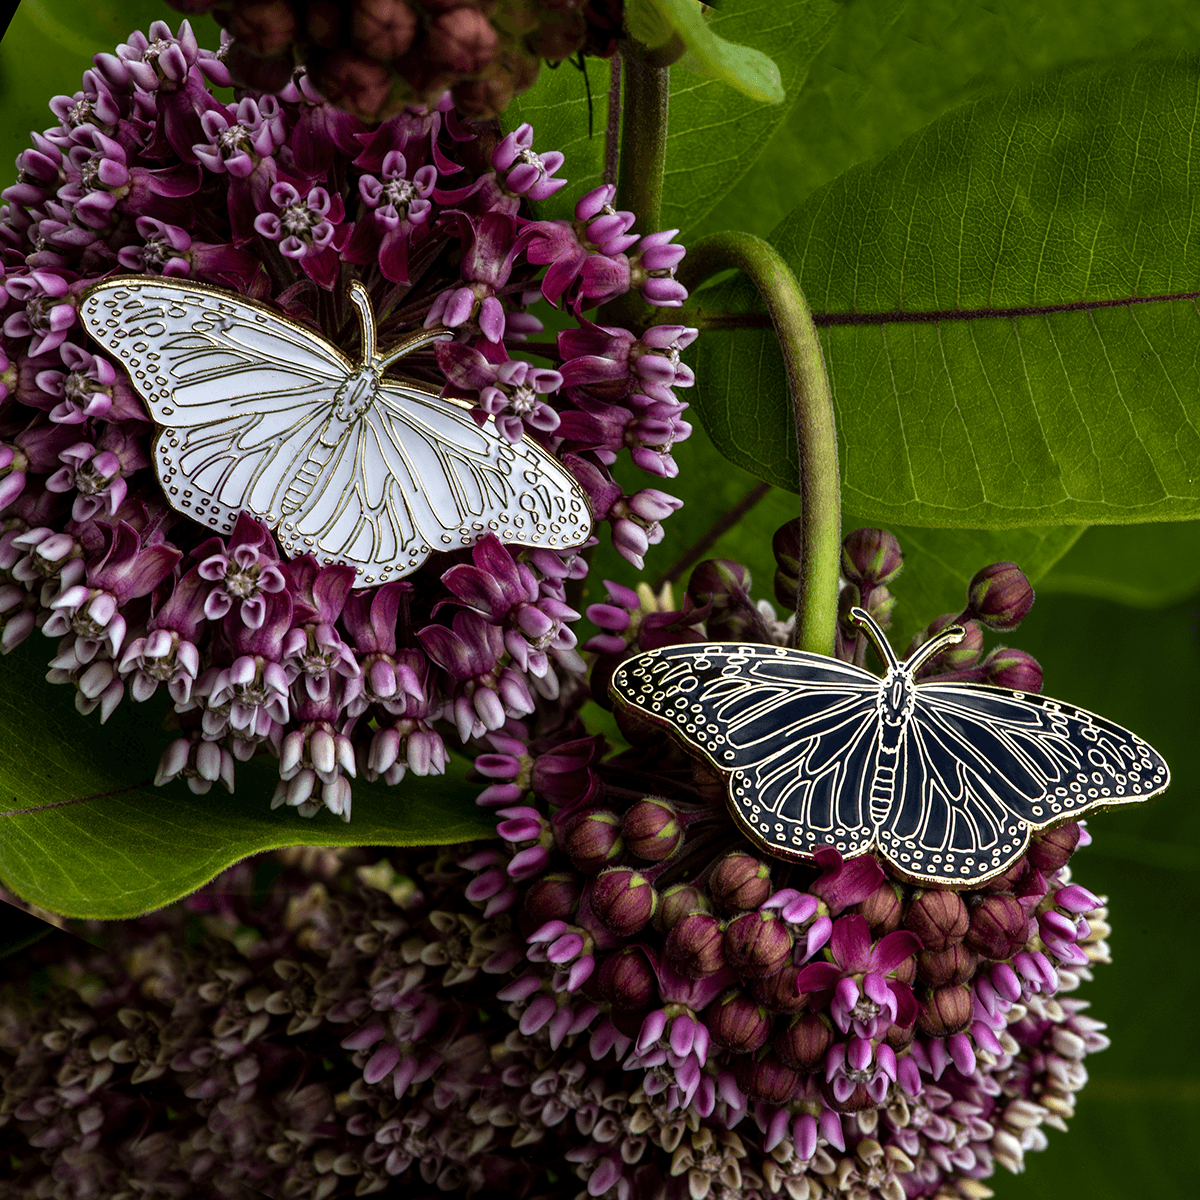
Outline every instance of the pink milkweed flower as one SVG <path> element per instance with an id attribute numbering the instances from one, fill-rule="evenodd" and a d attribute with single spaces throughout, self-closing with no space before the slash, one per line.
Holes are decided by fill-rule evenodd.
<path id="1" fill-rule="evenodd" d="M 802 968 L 797 977 L 797 986 L 801 992 L 816 994 L 810 1000 L 810 1007 L 821 1008 L 828 1004 L 834 1022 L 843 1033 L 853 1032 L 858 1038 L 879 1039 L 895 1024 L 907 1029 L 916 1018 L 917 1008 L 911 988 L 893 977 L 895 971 L 921 948 L 921 940 L 904 929 L 885 935 L 872 947 L 869 926 L 861 915 L 840 917 L 834 924 L 826 953 L 830 961 L 812 963 Z"/>
<path id="2" fill-rule="evenodd" d="M 488 348 L 488 356 L 462 343 L 444 342 L 434 347 L 438 364 L 451 387 L 446 389 L 447 394 L 466 396 L 474 395 L 480 408 L 494 417 L 496 428 L 508 441 L 515 443 L 522 439 L 526 423 L 543 433 L 554 433 L 560 425 L 559 414 L 539 396 L 556 392 L 562 385 L 562 376 L 552 369 L 538 368 L 523 360 L 509 360 L 502 347 Z"/>
<path id="3" fill-rule="evenodd" d="M 437 181 L 437 169 L 432 164 L 415 169 L 410 179 L 408 162 L 400 151 L 393 150 L 386 154 L 379 169 L 379 177 L 367 173 L 359 179 L 359 197 L 370 212 L 369 218 L 358 221 L 345 253 L 347 261 L 364 265 L 378 261 L 380 271 L 390 282 L 409 284 L 408 265 L 410 247 L 427 235 L 432 212 L 431 196 Z"/>
<path id="4" fill-rule="evenodd" d="M 220 620 L 239 602 L 239 615 L 243 624 L 251 629 L 261 629 L 266 615 L 265 595 L 284 592 L 286 580 L 280 567 L 274 541 L 265 525 L 243 513 L 235 524 L 227 549 L 219 539 L 210 539 L 194 552 L 199 559 L 199 575 L 215 584 L 205 602 L 204 613 L 211 620 Z"/>

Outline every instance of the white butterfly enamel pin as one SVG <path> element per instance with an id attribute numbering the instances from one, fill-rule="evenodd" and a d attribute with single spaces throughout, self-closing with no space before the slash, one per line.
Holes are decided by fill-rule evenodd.
<path id="1" fill-rule="evenodd" d="M 823 845 L 834 845 L 846 858 L 874 851 L 910 880 L 933 885 L 978 886 L 1007 869 L 1027 848 L 1031 833 L 1080 817 L 1096 808 L 1141 802 L 1167 788 L 1168 765 L 1144 740 L 1101 717 L 1044 696 L 966 682 L 915 682 L 916 671 L 935 654 L 964 636 L 961 627 L 947 627 L 900 663 L 877 624 L 860 608 L 851 617 L 868 635 L 888 668 L 882 680 L 859 667 L 815 654 L 761 644 L 717 643 L 668 646 L 638 655 L 619 666 L 612 679 L 611 694 L 623 708 L 666 729 L 725 776 L 732 818 L 753 842 L 776 857 L 806 861 Z"/>
<path id="2" fill-rule="evenodd" d="M 85 329 L 102 348 L 117 355 L 160 429 L 154 451 L 154 467 L 171 507 L 218 532 L 229 533 L 243 509 L 270 525 L 288 557 L 311 552 L 323 564 L 342 563 L 359 569 L 359 587 L 410 575 L 434 552 L 471 546 L 490 531 L 506 542 L 557 549 L 577 548 L 592 534 L 588 501 L 578 483 L 552 455 L 528 438 L 514 446 L 498 434 L 491 419 L 478 426 L 465 403 L 440 398 L 437 389 L 418 380 L 384 378 L 384 372 L 407 354 L 446 335 L 442 330 L 421 331 L 384 353 L 377 350 L 374 317 L 367 289 L 354 282 L 350 295 L 362 323 L 362 356 L 358 365 L 321 337 L 262 304 L 201 284 L 138 275 L 106 279 L 85 291 L 79 314 Z"/>

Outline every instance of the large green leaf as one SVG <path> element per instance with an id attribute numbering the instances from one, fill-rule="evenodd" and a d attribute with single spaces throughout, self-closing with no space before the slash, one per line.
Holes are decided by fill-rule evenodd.
<path id="1" fill-rule="evenodd" d="M 1038 84 L 966 106 L 935 122 L 878 163 L 853 169 L 802 204 L 775 235 L 776 245 L 797 274 L 815 313 L 838 413 L 845 509 L 913 525 L 996 527 L 1183 519 L 1199 514 L 1200 364 L 1190 347 L 1200 329 L 1192 296 L 1200 274 L 1200 239 L 1191 238 L 1188 215 L 1200 199 L 1200 150 L 1179 133 L 1193 122 L 1200 71 L 1194 58 L 1057 72 Z M 769 328 L 711 332 L 699 341 L 697 404 L 713 439 L 728 457 L 780 486 L 795 487 L 797 469 L 782 361 Z M 751 286 L 741 278 L 698 294 L 703 311 L 761 311 Z"/>
<path id="2" fill-rule="evenodd" d="M 263 850 L 291 845 L 412 845 L 445 844 L 493 835 L 494 823 L 473 805 L 474 788 L 465 782 L 466 761 L 456 758 L 446 777 L 408 778 L 396 787 L 354 783 L 352 817 L 348 825 L 324 810 L 308 821 L 286 807 L 272 811 L 268 806 L 278 773 L 274 760 L 263 757 L 236 766 L 236 793 L 230 796 L 218 784 L 207 795 L 195 796 L 181 781 L 160 789 L 150 785 L 158 758 L 171 735 L 145 713 L 156 706 L 125 704 L 105 726 L 74 711 L 72 689 L 44 682 L 50 642 L 38 635 L 3 661 L 0 673 L 0 728 L 7 733 L 0 747 L 0 881 L 23 899 L 68 916 L 113 918 L 136 915 L 164 905 L 196 889 L 236 861 Z"/>
<path id="3" fill-rule="evenodd" d="M 1099 597 L 1138 607 L 1163 607 L 1200 592 L 1200 522 L 1187 522 L 1132 526 L 1097 526 L 1090 529 L 1055 566 L 1042 583 L 1043 591 Z"/>
<path id="4" fill-rule="evenodd" d="M 734 91 L 718 80 L 702 78 L 678 64 L 671 69 L 669 120 L 661 225 L 688 231 L 726 197 L 735 193 L 740 180 L 764 151 L 773 131 L 782 122 L 804 81 L 810 63 L 836 27 L 841 12 L 834 0 L 744 0 L 729 10 L 711 13 L 707 23 L 714 35 L 767 53 L 778 64 L 785 102 L 769 106 Z M 589 138 L 587 94 L 580 73 L 565 64 L 553 71 L 543 70 L 534 88 L 511 104 L 502 117 L 506 130 L 528 121 L 536 131 L 536 148 L 561 150 L 567 159 L 560 173 L 572 184 L 538 207 L 542 218 L 571 218 L 577 196 L 602 183 L 609 70 L 588 59 L 593 95 L 593 135 Z M 732 213 L 722 224 L 738 224 L 738 218 Z"/>
<path id="5" fill-rule="evenodd" d="M 7 186 L 12 174 L 9 166 L 18 153 L 29 145 L 29 130 L 40 131 L 55 122 L 47 104 L 57 94 L 71 95 L 79 89 L 83 72 L 91 66 L 93 54 L 111 51 L 137 29 L 145 31 L 154 20 L 166 20 L 174 30 L 184 18 L 158 0 L 99 0 L 81 5 L 77 0 L 24 0 L 19 4 L 0 45 L 0 105 L 5 117 L 0 134 L 0 186 Z M 202 46 L 218 48 L 220 31 L 210 14 L 190 18 Z"/>
<path id="6" fill-rule="evenodd" d="M 1200 46 L 1200 6 L 1189 0 L 986 0 L 843 0 L 843 20 L 815 60 L 793 107 L 738 190 L 736 211 L 722 208 L 702 220 L 691 236 L 734 227 L 766 237 L 797 203 L 850 167 L 893 149 L 902 140 L 956 105 L 1024 83 L 1039 72 L 1070 63 L 1118 56 L 1153 44 L 1167 56 L 1179 49 Z"/>
<path id="7" fill-rule="evenodd" d="M 912 634 L 937 615 L 964 607 L 968 580 L 982 567 L 997 561 L 1016 561 L 1036 586 L 1076 542 L 1085 527 L 1073 526 L 988 530 L 914 528 L 844 513 L 843 530 L 883 524 L 898 536 L 905 556 L 905 569 L 893 588 L 898 602 L 890 635 L 899 650 L 905 647 Z M 667 487 L 686 502 L 664 525 L 664 541 L 653 547 L 641 572 L 618 555 L 606 538 L 598 547 L 584 593 L 587 603 L 603 599 L 602 579 L 611 579 L 631 587 L 643 579 L 651 583 L 666 573 L 756 487 L 756 476 L 725 461 L 702 428 L 696 427 L 691 437 L 672 450 L 681 472 Z M 739 520 L 700 554 L 699 558 L 726 558 L 741 562 L 752 571 L 755 599 L 772 599 L 775 564 L 770 540 L 778 526 L 800 514 L 796 495 L 774 487 Z M 630 492 L 655 482 L 634 467 L 618 468 L 618 478 Z M 678 604 L 691 567 L 681 570 L 674 598 Z"/>

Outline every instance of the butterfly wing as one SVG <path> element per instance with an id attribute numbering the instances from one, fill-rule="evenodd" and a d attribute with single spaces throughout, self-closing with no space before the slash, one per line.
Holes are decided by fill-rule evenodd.
<path id="1" fill-rule="evenodd" d="M 229 533 L 241 509 L 248 509 L 273 524 L 287 487 L 318 441 L 337 389 L 354 370 L 344 356 L 317 334 L 252 301 L 192 282 L 117 276 L 89 288 L 80 307 L 81 323 L 96 341 L 119 358 L 161 431 L 155 446 L 154 467 L 171 503 L 209 526 Z"/>
<path id="2" fill-rule="evenodd" d="M 845 856 L 866 852 L 872 841 L 867 798 L 877 758 L 879 723 L 876 706 L 881 680 L 856 667 L 814 654 L 758 644 L 714 643 L 666 647 L 646 652 L 618 666 L 610 688 L 617 702 L 670 731 L 683 745 L 728 775 L 730 811 L 749 836 L 770 852 L 786 857 L 807 858 L 821 845 L 833 845 Z"/>
<path id="3" fill-rule="evenodd" d="M 903 873 L 922 881 L 976 884 L 1004 871 L 1027 848 L 1031 832 L 1079 817 L 1097 808 L 1143 800 L 1167 787 L 1169 775 L 1165 761 L 1139 737 L 1103 718 L 1054 699 L 975 684 L 934 682 L 917 685 L 915 708 L 902 740 L 893 803 L 877 834 L 881 852 Z"/>

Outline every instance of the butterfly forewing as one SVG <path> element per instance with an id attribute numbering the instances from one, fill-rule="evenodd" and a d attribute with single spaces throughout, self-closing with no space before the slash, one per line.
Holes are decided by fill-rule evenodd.
<path id="1" fill-rule="evenodd" d="M 155 470 L 173 507 L 226 534 L 243 509 L 274 527 L 288 555 L 311 553 L 324 562 L 346 562 L 362 571 L 360 584 L 374 584 L 411 573 L 433 552 L 472 545 L 489 532 L 516 544 L 563 549 L 580 546 L 591 534 L 591 515 L 581 487 L 553 456 L 527 438 L 515 447 L 499 436 L 490 418 L 481 428 L 466 410 L 414 385 L 377 381 L 374 398 L 344 420 L 338 411 L 338 392 L 356 375 L 353 365 L 318 335 L 253 302 L 212 288 L 180 281 L 116 278 L 89 289 L 80 311 L 87 332 L 119 357 L 161 429 L 155 445 Z"/>
<path id="2" fill-rule="evenodd" d="M 874 837 L 865 807 L 876 756 L 879 680 L 859 668 L 816 655 L 753 644 L 722 643 L 655 649 L 623 663 L 613 675 L 613 696 L 648 719 L 667 727 L 679 740 L 729 775 L 730 805 L 735 818 L 753 839 L 783 857 L 807 858 L 822 845 L 834 845 L 845 855 L 863 853 Z"/>

